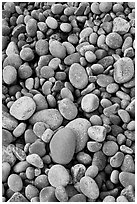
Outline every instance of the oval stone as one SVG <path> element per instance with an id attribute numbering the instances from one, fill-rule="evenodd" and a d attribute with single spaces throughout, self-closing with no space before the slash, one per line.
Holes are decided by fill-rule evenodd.
<path id="1" fill-rule="evenodd" d="M 13 104 L 10 109 L 10 114 L 16 118 L 16 119 L 21 120 L 26 120 L 30 118 L 33 114 L 35 112 L 36 106 L 36 105 L 33 99 L 27 96 L 22 96 L 24 97 L 21 97 L 13 103 Z"/>
<path id="2" fill-rule="evenodd" d="M 132 59 L 131 59 L 127 57 L 122 57 L 124 58 L 121 58 L 117 61 L 115 62 L 114 67 L 114 79 L 118 84 L 119 82 L 119 84 L 128 82 L 133 76 L 134 74 L 134 65 Z"/>
<path id="3" fill-rule="evenodd" d="M 82 89 L 85 88 L 88 83 L 88 77 L 85 69 L 80 64 L 76 63 L 72 64 L 69 70 L 69 79 L 71 83 L 74 87 L 78 89 Z"/>
<path id="4" fill-rule="evenodd" d="M 81 178 L 80 183 L 80 189 L 84 195 L 86 195 L 88 198 L 93 199 L 97 199 L 99 195 L 99 189 L 96 183 L 92 178 L 88 176 L 85 176 Z"/>
<path id="5" fill-rule="evenodd" d="M 67 164 L 72 160 L 75 150 L 76 140 L 75 133 L 69 128 L 63 128 L 59 130 L 54 134 L 54 135 L 51 140 L 50 145 L 51 156 L 54 162 L 61 164 Z"/>

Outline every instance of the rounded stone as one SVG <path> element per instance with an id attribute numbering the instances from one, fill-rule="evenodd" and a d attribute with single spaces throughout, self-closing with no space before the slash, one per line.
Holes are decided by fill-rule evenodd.
<path id="1" fill-rule="evenodd" d="M 6 182 L 10 173 L 11 169 L 11 167 L 9 163 L 7 162 L 3 162 L 2 165 L 2 182 Z"/>
<path id="2" fill-rule="evenodd" d="M 37 41 L 35 45 L 35 49 L 37 54 L 40 56 L 48 54 L 48 49 L 49 45 L 47 41 L 43 39 L 41 39 Z"/>
<path id="3" fill-rule="evenodd" d="M 96 56 L 93 52 L 89 50 L 90 51 L 86 51 L 85 54 L 85 59 L 90 63 L 94 63 L 92 62 L 96 61 Z"/>
<path id="4" fill-rule="evenodd" d="M 27 96 L 22 96 L 24 97 L 21 97 L 13 103 L 13 104 L 10 109 L 10 114 L 16 118 L 16 119 L 21 120 L 26 120 L 30 118 L 33 114 L 35 112 L 36 106 L 36 105 L 33 99 Z"/>
<path id="5" fill-rule="evenodd" d="M 20 55 L 21 59 L 23 59 L 25 61 L 32 61 L 34 58 L 34 54 L 31 48 L 27 47 L 26 47 L 21 50 Z"/>
<path id="6" fill-rule="evenodd" d="M 104 13 L 106 13 L 110 11 L 112 7 L 112 2 L 101 2 L 99 5 L 99 10 Z"/>
<path id="7" fill-rule="evenodd" d="M 26 28 L 27 34 L 31 37 L 32 37 L 36 36 L 37 28 L 37 21 L 34 19 L 32 18 L 28 20 L 26 24 Z"/>
<path id="8" fill-rule="evenodd" d="M 58 107 L 60 112 L 63 117 L 68 120 L 72 120 L 77 116 L 78 112 L 77 108 L 73 102 L 68 98 L 66 98 L 62 99 L 60 102 L 59 100 Z"/>
<path id="9" fill-rule="evenodd" d="M 128 172 L 121 172 L 119 175 L 119 180 L 123 187 L 128 187 L 126 186 L 133 185 L 131 186 L 135 187 L 135 174 Z"/>
<path id="10" fill-rule="evenodd" d="M 56 29 L 58 27 L 58 23 L 56 19 L 50 16 L 48 16 L 46 20 L 46 24 L 47 24 L 49 28 L 54 29 Z"/>
<path id="11" fill-rule="evenodd" d="M 39 198 L 40 196 L 40 202 L 57 202 L 57 200 L 55 196 L 55 188 L 51 186 L 48 186 L 44 188 L 40 191 Z"/>
<path id="12" fill-rule="evenodd" d="M 91 94 L 87 94 L 82 98 L 81 105 L 82 110 L 88 113 L 91 112 L 92 112 L 98 108 L 99 104 L 99 99 L 95 94 L 89 93 Z"/>
<path id="13" fill-rule="evenodd" d="M 54 162 L 61 164 L 67 164 L 72 160 L 75 150 L 76 140 L 75 133 L 69 128 L 65 127 L 57 131 L 53 136 L 50 142 L 50 148 L 51 156 Z"/>
<path id="14" fill-rule="evenodd" d="M 116 142 L 112 141 L 108 141 L 104 143 L 102 149 L 103 153 L 107 156 L 113 156 L 118 150 L 118 146 Z"/>
<path id="15" fill-rule="evenodd" d="M 69 70 L 69 79 L 71 83 L 74 87 L 78 89 L 82 89 L 85 88 L 88 83 L 88 77 L 85 69 L 80 64 L 76 63 L 72 64 Z"/>
<path id="16" fill-rule="evenodd" d="M 8 185 L 11 190 L 15 192 L 21 191 L 23 187 L 23 184 L 22 180 L 20 176 L 16 174 L 11 174 L 8 178 Z"/>
<path id="17" fill-rule="evenodd" d="M 32 153 L 34 154 L 31 154 L 26 157 L 26 161 L 30 164 L 38 168 L 43 168 L 44 165 L 42 160 L 38 154 Z"/>
<path id="18" fill-rule="evenodd" d="M 93 126 L 88 129 L 88 133 L 89 137 L 97 142 L 103 142 L 105 140 L 107 131 L 106 132 L 106 128 L 104 126 L 100 126 L 96 125 L 94 126 Z"/>
<path id="19" fill-rule="evenodd" d="M 75 134 L 76 138 L 76 147 L 75 151 L 76 153 L 80 151 L 85 147 L 88 140 L 88 136 L 87 131 L 90 126 L 91 126 L 90 122 L 86 119 L 82 118 L 78 118 L 76 119 L 75 119 L 69 122 L 66 126 L 67 127 L 71 129 Z"/>
<path id="20" fill-rule="evenodd" d="M 57 164 L 55 165 L 54 165 L 49 169 L 48 176 L 49 183 L 54 187 L 63 186 L 67 186 L 69 182 L 70 178 L 69 174 L 67 170 L 64 166 Z"/>
<path id="21" fill-rule="evenodd" d="M 66 49 L 59 41 L 55 40 L 51 42 L 50 42 L 49 46 L 49 50 L 52 55 L 53 56 L 60 59 L 64 59 L 66 56 Z"/>
<path id="22" fill-rule="evenodd" d="M 114 67 L 114 79 L 118 84 L 119 82 L 119 84 L 128 82 L 134 75 L 134 65 L 132 59 L 131 59 L 127 57 L 122 57 L 124 58 L 121 58 L 117 61 L 115 62 Z"/>
<path id="23" fill-rule="evenodd" d="M 91 199 L 97 199 L 99 196 L 99 189 L 96 183 L 92 178 L 88 176 L 85 176 L 81 178 L 80 183 L 80 189 L 84 195 Z"/>
<path id="24" fill-rule="evenodd" d="M 61 23 L 60 28 L 60 30 L 66 33 L 69 33 L 70 32 L 72 28 L 71 24 L 67 23 Z"/>
<path id="25" fill-rule="evenodd" d="M 73 196 L 69 199 L 69 202 L 86 202 L 86 196 L 82 194 L 79 193 Z"/>
<path id="26" fill-rule="evenodd" d="M 117 33 L 109 33 L 106 37 L 106 43 L 109 47 L 113 49 L 117 49 L 121 47 L 123 42 L 122 37 Z"/>

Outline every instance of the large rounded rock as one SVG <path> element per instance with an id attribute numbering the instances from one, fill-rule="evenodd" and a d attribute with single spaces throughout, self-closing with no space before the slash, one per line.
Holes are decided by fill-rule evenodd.
<path id="1" fill-rule="evenodd" d="M 91 125 L 89 121 L 86 119 L 82 118 L 79 118 L 75 119 L 67 124 L 66 127 L 67 127 L 73 130 L 76 136 L 76 150 L 74 151 L 78 152 L 82 150 L 85 146 L 88 140 L 88 132 L 87 134 L 88 129 Z"/>
<path id="2" fill-rule="evenodd" d="M 128 82 L 133 76 L 134 74 L 134 66 L 133 62 L 130 58 L 126 57 L 122 57 L 124 58 L 121 58 L 117 61 L 116 62 L 114 65 L 114 79 L 118 84 L 119 82 L 119 84 Z"/>
<path id="3" fill-rule="evenodd" d="M 71 83 L 74 87 L 78 89 L 82 89 L 85 88 L 88 83 L 88 77 L 85 69 L 80 64 L 76 63 L 72 64 L 69 70 L 69 79 Z"/>
<path id="4" fill-rule="evenodd" d="M 75 151 L 76 140 L 75 133 L 69 128 L 63 128 L 59 130 L 58 130 L 52 138 L 50 144 L 50 146 L 51 156 L 54 161 L 55 162 L 61 164 L 65 164 L 69 163 L 72 159 Z"/>
<path id="5" fill-rule="evenodd" d="M 33 125 L 37 122 L 44 122 L 49 125 L 51 129 L 55 130 L 56 129 L 62 124 L 63 118 L 57 109 L 44 109 L 46 110 L 42 110 L 37 112 L 30 118 L 29 122 Z"/>
<path id="6" fill-rule="evenodd" d="M 24 97 L 21 97 L 13 103 L 13 104 L 10 109 L 10 114 L 16 118 L 16 119 L 21 120 L 26 120 L 30 118 L 33 114 L 35 112 L 36 106 L 36 105 L 33 99 L 27 96 L 22 96 Z"/>

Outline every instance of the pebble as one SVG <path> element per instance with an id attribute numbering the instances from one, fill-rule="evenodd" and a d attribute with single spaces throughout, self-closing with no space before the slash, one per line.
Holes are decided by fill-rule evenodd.
<path id="1" fill-rule="evenodd" d="M 22 96 L 24 97 L 21 97 L 14 102 L 10 109 L 10 114 L 16 118 L 16 119 L 21 120 L 26 120 L 30 118 L 33 114 L 35 112 L 36 106 L 36 105 L 33 99 L 27 96 Z"/>
<path id="2" fill-rule="evenodd" d="M 19 51 L 17 45 L 14 41 L 11 41 L 8 45 L 6 49 L 6 54 L 8 57 L 11 53 L 18 54 L 19 54 Z"/>
<path id="3" fill-rule="evenodd" d="M 52 138 L 50 142 L 50 146 L 51 156 L 54 162 L 61 164 L 67 164 L 72 160 L 75 150 L 76 142 L 76 138 L 75 134 L 70 128 L 66 127 L 64 128 L 62 128 L 55 133 Z"/>
<path id="4" fill-rule="evenodd" d="M 113 156 L 115 153 L 116 155 L 116 153 L 118 150 L 118 146 L 116 142 L 112 141 L 108 141 L 104 143 L 102 149 L 103 153 L 107 156 Z"/>
<path id="5" fill-rule="evenodd" d="M 68 54 L 70 55 L 74 53 L 75 53 L 75 47 L 69 42 L 66 41 L 61 44 L 64 45 L 66 48 Z M 77 54 L 79 54 L 78 52 Z"/>
<path id="6" fill-rule="evenodd" d="M 62 45 L 59 41 L 55 40 L 51 41 L 53 42 L 50 42 L 49 46 L 49 50 L 53 57 L 61 59 L 64 59 L 66 56 L 66 50 L 65 46 Z"/>
<path id="7" fill-rule="evenodd" d="M 98 75 L 103 73 L 104 69 L 104 67 L 100 64 L 93 64 L 91 67 L 91 69 L 94 75 Z"/>
<path id="8" fill-rule="evenodd" d="M 119 174 L 119 178 L 120 182 L 124 187 L 128 187 L 129 185 L 133 185 L 131 186 L 135 187 L 135 174 L 128 172 L 122 172 Z"/>
<path id="9" fill-rule="evenodd" d="M 79 193 L 73 196 L 69 199 L 69 202 L 86 202 L 86 196 L 85 196 L 82 194 Z"/>
<path id="10" fill-rule="evenodd" d="M 69 122 L 66 126 L 66 127 L 71 129 L 74 133 L 76 137 L 76 147 L 75 151 L 76 153 L 84 149 L 84 147 L 85 147 L 88 140 L 88 136 L 87 131 L 90 126 L 91 126 L 90 122 L 86 119 L 82 118 L 77 118 Z"/>
<path id="11" fill-rule="evenodd" d="M 22 64 L 22 60 L 18 54 L 11 54 L 5 58 L 3 63 L 3 67 L 6 67 L 8 65 L 15 67 L 17 70 Z"/>
<path id="12" fill-rule="evenodd" d="M 104 67 L 104 69 L 108 68 L 111 64 L 112 66 L 114 62 L 114 58 L 111 56 L 106 56 L 102 58 L 101 56 L 101 59 L 97 62 L 100 64 Z M 96 55 L 97 57 L 97 54 Z"/>
<path id="13" fill-rule="evenodd" d="M 93 126 L 96 125 L 100 125 L 101 127 L 102 123 L 102 120 L 100 116 L 96 115 L 92 115 L 90 118 L 90 121 Z"/>
<path id="14" fill-rule="evenodd" d="M 27 161 L 21 161 L 15 164 L 13 169 L 15 173 L 20 173 L 26 171 L 27 167 L 31 166 L 30 165 Z"/>
<path id="15" fill-rule="evenodd" d="M 26 143 L 30 143 L 30 144 L 34 142 L 38 139 L 37 136 L 32 129 L 27 129 L 24 134 L 25 143 L 28 144 Z"/>
<path id="16" fill-rule="evenodd" d="M 97 77 L 97 84 L 102 87 L 106 87 L 110 84 L 114 82 L 113 77 L 108 75 L 103 74 L 99 74 Z"/>
<path id="17" fill-rule="evenodd" d="M 34 58 L 34 53 L 32 49 L 28 47 L 26 47 L 22 49 L 20 53 L 20 56 L 22 60 L 27 61 L 28 61 L 28 62 L 33 60 Z"/>
<path id="18" fill-rule="evenodd" d="M 10 189 L 15 192 L 21 191 L 23 187 L 23 183 L 21 177 L 19 175 L 15 174 L 11 174 L 8 178 L 8 181 L 7 182 Z"/>
<path id="19" fill-rule="evenodd" d="M 63 186 L 67 186 L 67 183 L 68 185 L 70 179 L 69 174 L 67 170 L 64 166 L 57 164 L 55 165 L 54 165 L 49 169 L 48 176 L 49 183 L 54 187 Z"/>
<path id="20" fill-rule="evenodd" d="M 49 46 L 48 42 L 44 39 L 41 39 L 37 41 L 35 45 L 35 50 L 38 55 L 41 56 L 48 54 L 48 46 Z"/>
<path id="21" fill-rule="evenodd" d="M 105 127 L 101 126 L 94 125 L 96 126 L 89 127 L 88 132 L 89 137 L 97 142 L 103 142 L 104 141 L 106 137 L 106 132 L 107 134 Z"/>
<path id="22" fill-rule="evenodd" d="M 2 162 L 8 162 L 11 166 L 15 166 L 14 165 L 16 161 L 16 158 L 13 153 L 12 150 L 12 149 L 11 145 L 6 146 L 8 147 L 2 146 Z"/>
<path id="23" fill-rule="evenodd" d="M 26 123 L 21 123 L 14 129 L 13 134 L 15 137 L 20 137 L 25 131 L 26 127 Z"/>
<path id="24" fill-rule="evenodd" d="M 123 162 L 124 158 L 124 154 L 122 152 L 118 151 L 115 155 L 110 158 L 110 165 L 115 168 L 117 168 L 121 166 Z"/>
<path id="25" fill-rule="evenodd" d="M 55 191 L 55 195 L 58 200 L 58 201 L 63 202 L 67 202 L 68 200 L 68 196 L 66 190 L 63 186 L 60 186 L 56 187 Z"/>
<path id="26" fill-rule="evenodd" d="M 131 131 L 134 130 L 135 130 L 135 120 L 134 122 L 133 120 L 129 122 L 127 126 L 127 129 Z"/>
<path id="27" fill-rule="evenodd" d="M 9 163 L 7 162 L 3 162 L 2 165 L 2 181 L 4 184 L 7 180 L 11 170 L 11 167 Z"/>
<path id="28" fill-rule="evenodd" d="M 36 105 L 36 110 L 38 111 L 43 110 L 48 108 L 48 104 L 45 97 L 41 94 L 37 94 L 33 96 L 33 100 L 35 101 Z"/>
<path id="29" fill-rule="evenodd" d="M 49 143 L 54 133 L 50 128 L 47 128 L 42 135 L 41 138 L 45 143 Z"/>
<path id="30" fill-rule="evenodd" d="M 9 144 L 13 142 L 14 138 L 10 131 L 6 130 L 7 129 L 2 129 L 2 145 L 8 146 Z"/>
<path id="31" fill-rule="evenodd" d="M 126 198 L 125 196 L 118 196 L 116 200 L 116 202 L 129 202 Z"/>
<path id="32" fill-rule="evenodd" d="M 72 182 L 75 184 L 80 182 L 80 179 L 85 175 L 86 167 L 82 164 L 79 163 L 71 167 Z"/>
<path id="33" fill-rule="evenodd" d="M 57 202 L 57 200 L 55 196 L 55 188 L 51 186 L 48 186 L 44 188 L 40 191 L 39 198 L 40 198 L 40 202 Z"/>
<path id="34" fill-rule="evenodd" d="M 72 101 L 74 101 L 74 98 L 72 93 L 70 89 L 65 87 L 63 88 L 62 88 L 60 92 L 62 99 L 67 98 L 71 100 Z"/>
<path id="35" fill-rule="evenodd" d="M 83 165 L 87 165 L 91 164 L 92 159 L 90 155 L 82 151 L 78 153 L 76 157 L 77 161 L 80 163 L 85 164 Z"/>
<path id="36" fill-rule="evenodd" d="M 123 122 L 126 123 L 130 122 L 130 115 L 129 114 L 126 110 L 120 109 L 118 110 L 118 114 Z"/>
<path id="37" fill-rule="evenodd" d="M 101 171 L 105 168 L 106 164 L 106 157 L 104 153 L 100 150 L 100 151 L 95 152 L 93 156 L 92 165 L 97 166 L 99 171 Z"/>
<path id="38" fill-rule="evenodd" d="M 87 149 L 91 152 L 97 152 L 101 149 L 102 145 L 101 143 L 93 141 L 88 141 L 87 144 Z"/>
<path id="39" fill-rule="evenodd" d="M 26 157 L 26 161 L 30 164 L 38 168 L 43 168 L 44 164 L 43 166 L 43 161 L 42 160 L 38 154 L 32 153 L 34 154 L 31 154 Z"/>
<path id="40" fill-rule="evenodd" d="M 96 177 L 98 173 L 98 167 L 94 165 L 89 166 L 86 170 L 85 175 L 86 176 L 88 176 L 92 178 Z"/>
<path id="41" fill-rule="evenodd" d="M 63 12 L 64 8 L 64 6 L 60 3 L 56 3 L 58 4 L 52 4 L 51 9 L 52 13 L 55 14 L 61 14 Z"/>
<path id="42" fill-rule="evenodd" d="M 103 200 L 103 202 L 115 202 L 115 197 L 113 196 L 110 195 L 106 196 Z"/>
<path id="43" fill-rule="evenodd" d="M 81 31 L 79 35 L 80 39 L 83 39 L 89 36 L 93 31 L 94 30 L 90 27 L 87 27 L 85 28 Z"/>
<path id="44" fill-rule="evenodd" d="M 63 117 L 68 120 L 73 120 L 75 117 L 76 119 L 76 117 L 78 113 L 77 107 L 75 105 L 69 98 L 66 98 L 62 99 L 60 102 L 59 100 L 58 107 L 60 112 Z"/>
<path id="45" fill-rule="evenodd" d="M 112 2 L 101 2 L 99 5 L 99 9 L 101 12 L 105 12 L 106 13 L 110 11 L 112 7 Z"/>
<path id="46" fill-rule="evenodd" d="M 32 70 L 28 63 L 26 61 L 25 63 L 21 65 L 18 69 L 18 74 L 19 78 L 24 79 L 25 79 L 29 78 L 32 74 Z"/>
<path id="47" fill-rule="evenodd" d="M 27 200 L 31 200 L 33 198 L 38 196 L 39 194 L 39 193 L 38 189 L 34 186 L 30 184 L 26 186 L 25 189 L 25 196 L 29 199 Z"/>
<path id="48" fill-rule="evenodd" d="M 93 199 L 97 199 L 99 196 L 99 189 L 96 183 L 92 178 L 88 176 L 85 176 L 81 178 L 80 183 L 80 189 L 84 195 L 88 197 L 89 198 Z M 91 190 L 92 188 L 92 192 Z"/>
<path id="49" fill-rule="evenodd" d="M 113 21 L 113 32 L 115 32 L 121 35 L 125 34 L 129 31 L 130 27 L 130 25 L 128 21 L 123 18 L 119 17 L 116 17 Z"/>
<path id="50" fill-rule="evenodd" d="M 7 202 L 28 202 L 28 200 L 19 192 L 15 192 L 10 198 Z"/>
<path id="51" fill-rule="evenodd" d="M 109 47 L 113 49 L 117 49 L 121 47 L 122 45 L 122 41 L 123 43 L 122 37 L 117 33 L 109 33 L 106 37 L 106 43 Z"/>
<path id="52" fill-rule="evenodd" d="M 93 52 L 89 50 L 90 51 L 86 51 L 85 54 L 85 59 L 90 63 L 94 63 L 92 62 L 96 61 L 96 56 Z"/>
<path id="53" fill-rule="evenodd" d="M 58 25 L 58 22 L 57 21 L 54 17 L 48 16 L 46 20 L 46 24 L 49 28 L 53 29 L 57 29 Z"/>
<path id="54" fill-rule="evenodd" d="M 129 202 L 135 202 L 135 190 L 133 186 L 132 185 L 128 185 L 128 186 L 124 188 L 121 192 L 121 195 L 125 196 Z"/>
<path id="55" fill-rule="evenodd" d="M 73 65 L 75 63 L 79 63 L 80 61 L 80 57 L 81 57 L 79 53 L 75 52 L 77 53 L 73 53 L 65 57 L 64 62 L 66 65 Z M 64 46 L 65 46 L 65 45 L 64 44 Z"/>
<path id="56" fill-rule="evenodd" d="M 36 36 L 37 28 L 37 21 L 34 19 L 32 18 L 28 20 L 26 24 L 26 31 L 29 36 L 32 37 Z"/>
<path id="57" fill-rule="evenodd" d="M 70 32 L 72 28 L 71 24 L 67 23 L 61 23 L 60 28 L 61 31 L 67 33 L 69 33 Z"/>
<path id="58" fill-rule="evenodd" d="M 35 186 L 40 190 L 41 190 L 46 187 L 49 186 L 49 183 L 47 175 L 43 174 L 40 175 L 35 178 Z"/>
<path id="59" fill-rule="evenodd" d="M 55 130 L 56 129 L 62 124 L 63 118 L 57 109 L 45 109 L 40 111 L 39 111 L 34 114 L 30 119 L 31 120 L 29 120 L 32 125 L 33 125 L 37 122 L 44 122 L 49 125 L 52 130 Z"/>
<path id="60" fill-rule="evenodd" d="M 124 160 L 121 166 L 121 170 L 124 172 L 128 172 L 133 173 L 135 172 L 135 164 L 133 159 L 131 155 L 127 154 L 126 154 L 124 158 Z"/>
<path id="61" fill-rule="evenodd" d="M 115 114 L 117 113 L 119 108 L 119 104 L 117 103 L 114 104 L 108 107 L 104 108 L 103 112 L 105 116 L 109 117 L 110 115 Z"/>
<path id="62" fill-rule="evenodd" d="M 91 112 L 92 112 L 98 108 L 99 104 L 99 99 L 95 94 L 89 93 L 91 94 L 87 94 L 82 98 L 81 105 L 82 110 L 88 113 Z"/>
<path id="63" fill-rule="evenodd" d="M 98 14 L 97 15 L 101 13 L 100 9 L 99 8 L 99 3 L 97 2 L 93 2 L 91 5 L 91 10 L 94 14 Z"/>
<path id="64" fill-rule="evenodd" d="M 45 143 L 41 141 L 37 140 L 29 146 L 29 153 L 32 154 L 34 153 L 39 155 L 41 157 L 45 155 L 46 153 Z"/>
<path id="65" fill-rule="evenodd" d="M 54 74 L 55 74 L 53 69 L 51 67 L 47 66 L 43 66 L 40 70 L 40 74 L 42 78 L 48 79 L 54 76 Z"/>
<path id="66" fill-rule="evenodd" d="M 54 70 L 56 70 L 61 62 L 60 58 L 54 57 L 56 58 L 51 59 L 48 65 L 50 67 Z"/>
<path id="67" fill-rule="evenodd" d="M 5 66 L 3 70 L 3 79 L 5 83 L 9 85 L 14 83 L 16 81 L 17 77 L 17 73 L 16 69 L 12 66 L 8 65 L 9 66 Z"/>
<path id="68" fill-rule="evenodd" d="M 110 177 L 110 181 L 115 184 L 118 184 L 119 180 L 119 171 L 117 170 L 113 170 L 111 173 Z"/>
<path id="69" fill-rule="evenodd" d="M 88 77 L 86 72 L 84 68 L 85 67 L 83 67 L 79 64 L 77 63 L 75 63 L 71 65 L 69 69 L 69 79 L 71 83 L 74 87 L 78 89 L 82 89 L 85 88 L 88 83 Z"/>
<path id="70" fill-rule="evenodd" d="M 111 83 L 107 85 L 106 90 L 107 92 L 111 94 L 116 93 L 119 89 L 119 87 L 117 83 Z"/>

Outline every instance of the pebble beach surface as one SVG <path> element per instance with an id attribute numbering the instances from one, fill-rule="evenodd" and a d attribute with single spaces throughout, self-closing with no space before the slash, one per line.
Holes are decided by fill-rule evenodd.
<path id="1" fill-rule="evenodd" d="M 86 2 L 2 2 L 2 9 L 2 202 L 135 202 L 135 2 Z"/>

